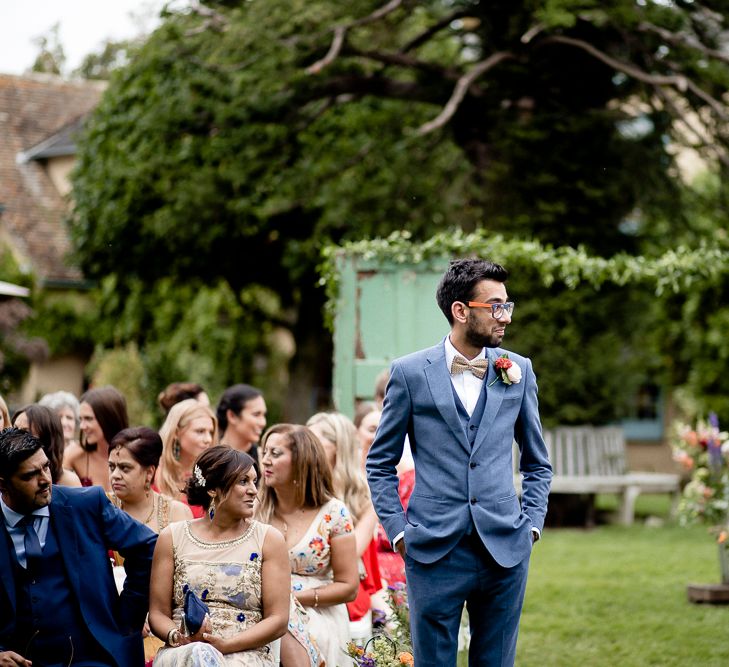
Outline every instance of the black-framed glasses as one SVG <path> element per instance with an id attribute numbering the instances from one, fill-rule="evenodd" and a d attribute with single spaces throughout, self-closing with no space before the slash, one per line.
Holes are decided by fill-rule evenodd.
<path id="1" fill-rule="evenodd" d="M 511 316 L 514 310 L 515 304 L 514 302 L 507 302 L 485 303 L 473 301 L 468 301 L 467 306 L 473 308 L 490 308 L 492 316 L 496 319 L 502 319 L 505 314 Z"/>

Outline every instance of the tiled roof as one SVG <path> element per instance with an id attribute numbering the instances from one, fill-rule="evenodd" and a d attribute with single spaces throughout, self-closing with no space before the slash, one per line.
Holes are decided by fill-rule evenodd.
<path id="1" fill-rule="evenodd" d="M 73 147 L 68 142 L 77 123 L 96 106 L 105 86 L 103 82 L 76 81 L 70 82 L 51 75 L 33 75 L 17 76 L 0 74 L 0 203 L 4 209 L 0 218 L 0 228 L 29 267 L 45 282 L 79 281 L 82 277 L 80 270 L 67 262 L 70 245 L 65 219 L 69 204 L 58 192 L 48 176 L 41 159 L 52 156 L 43 149 L 65 143 L 65 156 Z"/>

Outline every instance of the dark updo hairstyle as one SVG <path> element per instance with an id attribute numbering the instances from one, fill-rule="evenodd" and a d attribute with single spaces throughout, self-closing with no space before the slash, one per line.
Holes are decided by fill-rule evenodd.
<path id="1" fill-rule="evenodd" d="M 199 384 L 190 382 L 175 382 L 168 385 L 158 396 L 158 402 L 166 415 L 174 405 L 186 399 L 196 399 L 200 394 L 205 392 L 204 388 Z"/>
<path id="2" fill-rule="evenodd" d="M 65 442 L 61 420 L 57 413 L 49 408 L 38 404 L 31 404 L 17 410 L 13 416 L 13 425 L 20 414 L 25 414 L 28 422 L 28 431 L 33 434 L 39 439 L 49 461 L 53 483 L 58 483 L 63 473 L 62 465 Z"/>
<path id="3" fill-rule="evenodd" d="M 209 491 L 220 491 L 219 501 L 224 499 L 232 488 L 253 466 L 253 459 L 247 454 L 223 445 L 217 445 L 209 448 L 199 455 L 193 467 L 193 473 L 187 481 L 185 491 L 189 504 L 202 506 L 206 511 L 209 507 L 211 502 Z M 205 484 L 201 484 L 195 469 L 200 471 Z"/>
<path id="4" fill-rule="evenodd" d="M 126 449 L 141 467 L 158 467 L 163 447 L 161 438 L 158 432 L 148 426 L 126 428 L 115 435 L 110 444 L 109 453 L 118 449 Z"/>
<path id="5" fill-rule="evenodd" d="M 129 423 L 125 398 L 114 386 L 108 385 L 98 388 L 90 389 L 81 396 L 80 403 L 86 402 L 92 408 L 95 418 L 99 424 L 104 435 L 105 442 L 110 443 L 116 434 L 128 427 Z M 81 445 L 86 451 L 95 451 L 96 445 L 87 444 L 82 434 Z"/>
<path id="6" fill-rule="evenodd" d="M 220 433 L 223 434 L 227 428 L 228 424 L 227 417 L 227 411 L 231 410 L 234 414 L 239 415 L 246 403 L 262 395 L 261 391 L 253 386 L 241 383 L 233 385 L 224 391 L 217 407 L 217 414 Z"/>

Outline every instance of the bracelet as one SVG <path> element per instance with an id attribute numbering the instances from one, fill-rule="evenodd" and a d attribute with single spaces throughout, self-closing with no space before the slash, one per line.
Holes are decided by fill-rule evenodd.
<path id="1" fill-rule="evenodd" d="M 170 629 L 167 635 L 166 643 L 171 647 L 180 647 L 180 631 L 176 626 Z"/>
<path id="2" fill-rule="evenodd" d="M 314 604 L 314 608 L 318 608 L 319 604 L 319 595 L 318 588 L 314 588 L 314 593 L 315 599 Z"/>

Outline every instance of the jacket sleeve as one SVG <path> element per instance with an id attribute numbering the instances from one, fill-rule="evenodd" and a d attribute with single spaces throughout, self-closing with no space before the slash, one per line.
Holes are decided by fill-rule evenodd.
<path id="1" fill-rule="evenodd" d="M 515 430 L 515 439 L 520 449 L 520 471 L 523 475 L 522 490 L 522 509 L 529 518 L 533 526 L 541 532 L 543 528 L 552 476 L 552 468 L 549 461 L 547 448 L 543 438 L 538 406 L 536 378 L 528 358 L 526 362 L 524 397 Z"/>
<path id="2" fill-rule="evenodd" d="M 118 552 L 124 559 L 126 578 L 123 589 L 120 595 L 117 620 L 121 630 L 129 633 L 139 631 L 143 626 L 149 604 L 149 592 L 152 557 L 157 538 L 156 534 L 146 526 L 132 518 L 123 511 L 113 506 L 102 493 L 102 522 L 106 546 Z"/>
<path id="3" fill-rule="evenodd" d="M 399 481 L 396 468 L 402 456 L 405 438 L 411 421 L 412 403 L 404 373 L 400 364 L 396 360 L 391 367 L 390 379 L 387 386 L 381 421 L 367 457 L 366 469 L 373 503 L 379 518 L 391 542 L 403 531 L 407 522 L 404 510 L 398 494 Z"/>

